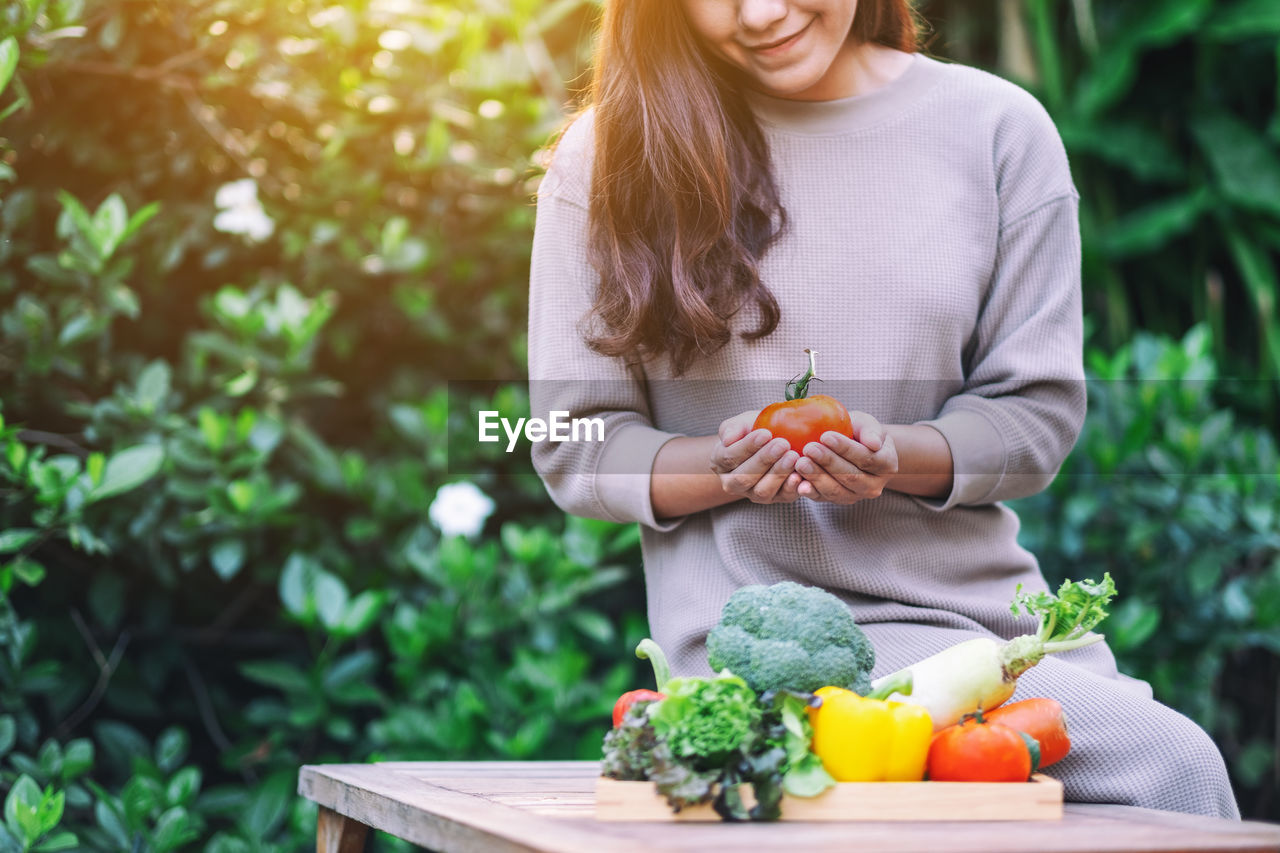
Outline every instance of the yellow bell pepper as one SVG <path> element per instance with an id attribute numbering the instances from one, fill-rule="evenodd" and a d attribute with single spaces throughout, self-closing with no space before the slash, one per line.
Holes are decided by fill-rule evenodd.
<path id="1" fill-rule="evenodd" d="M 822 700 L 821 707 L 808 709 L 813 730 L 812 749 L 832 777 L 841 782 L 894 781 L 919 781 L 923 778 L 933 731 L 931 716 L 923 707 L 902 702 L 885 701 L 877 696 L 902 691 L 904 685 L 895 682 L 893 689 L 886 692 L 883 687 L 866 697 L 842 688 L 826 685 L 815 692 Z"/>

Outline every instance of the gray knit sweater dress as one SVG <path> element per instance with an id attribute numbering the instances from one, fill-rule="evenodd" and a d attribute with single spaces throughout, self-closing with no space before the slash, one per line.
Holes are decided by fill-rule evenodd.
<path id="1" fill-rule="evenodd" d="M 554 501 L 569 514 L 640 524 L 650 629 L 679 674 L 708 673 L 704 640 L 729 595 L 739 586 L 788 580 L 824 587 L 844 600 L 877 648 L 877 677 L 974 636 L 1012 637 L 1035 629 L 1008 611 L 1015 587 L 1047 588 L 1034 557 L 1017 544 L 1018 517 L 1001 502 L 1044 489 L 1072 448 L 1085 415 L 1077 199 L 1063 146 L 1048 115 L 1031 95 L 994 75 L 916 55 L 901 76 L 875 92 L 835 101 L 801 102 L 751 94 L 751 105 L 766 135 L 789 226 L 761 261 L 759 274 L 780 303 L 781 324 L 763 340 L 734 339 L 675 379 L 665 360 L 632 365 L 593 353 L 583 342 L 598 277 L 585 256 L 592 136 L 590 112 L 567 129 L 539 191 L 530 287 L 529 368 L 532 414 L 544 417 L 556 410 L 603 421 L 603 440 L 534 443 L 533 462 Z M 723 419 L 780 400 L 784 383 L 804 368 L 806 347 L 818 350 L 821 391 L 888 424 L 929 424 L 946 437 L 956 472 L 951 494 L 933 501 L 893 492 L 846 507 L 803 499 L 790 504 L 759 505 L 744 500 L 676 519 L 655 518 L 648 476 L 657 450 L 672 437 L 714 435 Z M 1106 644 L 1048 658 L 1021 677 L 1015 697 L 1052 696 L 1066 709 L 1074 750 L 1054 770 L 1072 801 L 1117 803 L 1229 817 L 1239 816 L 1220 752 L 1200 727 L 1152 698 L 1150 686 L 1120 673 Z M 750 305 L 733 318 L 737 331 L 755 329 L 759 313 Z"/>

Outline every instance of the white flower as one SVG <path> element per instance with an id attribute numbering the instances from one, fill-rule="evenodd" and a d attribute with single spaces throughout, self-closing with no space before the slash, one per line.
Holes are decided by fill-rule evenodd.
<path id="1" fill-rule="evenodd" d="M 214 229 L 227 233 L 247 235 L 251 240 L 260 242 L 270 237 L 274 230 L 274 222 L 265 212 L 258 198 L 256 181 L 251 177 L 223 184 L 216 192 L 215 205 L 220 209 L 214 219 Z"/>
<path id="2" fill-rule="evenodd" d="M 224 184 L 217 191 L 215 195 L 215 205 L 219 208 L 229 208 L 241 206 L 250 206 L 258 204 L 256 181 L 252 178 L 245 178 Z"/>
<path id="3" fill-rule="evenodd" d="M 445 536 L 458 535 L 473 537 L 478 534 L 495 508 L 495 502 L 471 482 L 458 482 L 441 486 L 429 508 L 429 517 Z"/>

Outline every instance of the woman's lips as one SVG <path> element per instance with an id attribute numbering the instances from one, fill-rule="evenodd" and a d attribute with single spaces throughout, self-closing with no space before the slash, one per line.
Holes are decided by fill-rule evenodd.
<path id="1" fill-rule="evenodd" d="M 767 56 L 777 55 L 784 52 L 794 45 L 808 29 L 812 22 L 812 20 L 798 31 L 780 40 L 760 46 L 757 46 L 748 48 L 758 55 Z"/>

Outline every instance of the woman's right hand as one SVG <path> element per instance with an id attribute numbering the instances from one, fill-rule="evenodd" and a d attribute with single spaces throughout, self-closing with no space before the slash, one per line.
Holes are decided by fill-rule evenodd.
<path id="1" fill-rule="evenodd" d="M 767 429 L 751 430 L 760 409 L 742 413 L 726 420 L 719 427 L 717 444 L 712 450 L 710 467 L 719 477 L 722 489 L 729 494 L 762 504 L 794 502 L 799 499 L 798 486 L 804 480 L 794 469 L 799 457 L 784 438 L 773 438 Z"/>

